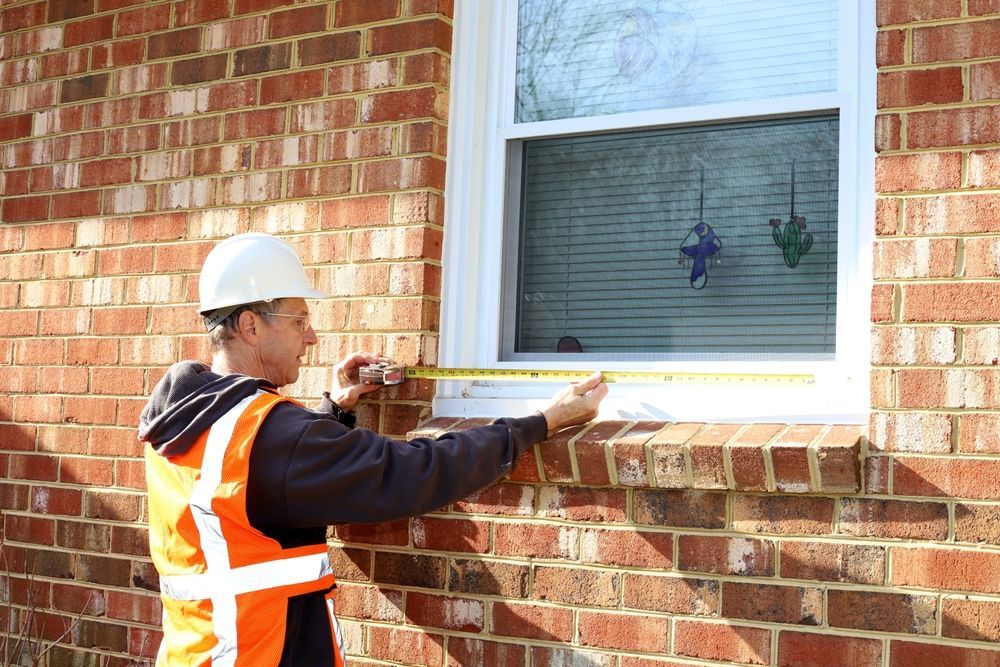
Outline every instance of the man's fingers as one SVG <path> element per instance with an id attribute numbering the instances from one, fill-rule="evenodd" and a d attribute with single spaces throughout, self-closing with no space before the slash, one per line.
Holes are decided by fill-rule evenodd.
<path id="1" fill-rule="evenodd" d="M 574 394 L 579 395 L 584 395 L 599 385 L 602 381 L 602 376 L 600 372 L 595 372 L 589 377 L 577 383 L 572 384 Z"/>

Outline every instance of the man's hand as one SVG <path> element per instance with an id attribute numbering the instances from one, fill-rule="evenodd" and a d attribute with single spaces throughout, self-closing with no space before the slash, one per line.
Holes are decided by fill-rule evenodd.
<path id="1" fill-rule="evenodd" d="M 542 411 L 548 425 L 548 436 L 552 436 L 556 432 L 566 427 L 584 423 L 595 418 L 598 412 L 599 404 L 608 393 L 608 385 L 602 382 L 602 375 L 598 372 L 578 383 L 572 383 L 563 389 L 554 396 L 550 405 Z"/>
<path id="2" fill-rule="evenodd" d="M 383 385 L 369 385 L 361 384 L 358 371 L 359 367 L 380 362 L 393 362 L 383 357 L 362 352 L 357 352 L 350 355 L 334 366 L 334 386 L 330 392 L 331 400 L 341 409 L 345 411 L 351 410 L 363 395 L 380 389 Z"/>

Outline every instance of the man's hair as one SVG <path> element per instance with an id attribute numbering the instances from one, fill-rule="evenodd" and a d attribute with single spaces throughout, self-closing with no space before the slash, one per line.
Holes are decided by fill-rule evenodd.
<path id="1" fill-rule="evenodd" d="M 274 311 L 282 299 L 277 299 L 270 301 L 262 301 L 241 305 L 229 315 L 217 326 L 208 333 L 212 351 L 217 352 L 223 349 L 228 341 L 234 338 L 239 331 L 239 320 L 241 313 L 248 311 L 252 312 L 265 319 L 267 313 Z"/>

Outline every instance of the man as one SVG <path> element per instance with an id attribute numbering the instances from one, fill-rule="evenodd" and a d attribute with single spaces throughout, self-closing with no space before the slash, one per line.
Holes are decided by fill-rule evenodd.
<path id="1" fill-rule="evenodd" d="M 211 367 L 190 360 L 173 365 L 158 384 L 141 416 L 139 436 L 145 442 L 151 554 L 160 576 L 164 634 L 156 665 L 343 665 L 343 646 L 333 608 L 334 579 L 327 555 L 326 526 L 343 523 L 389 521 L 433 511 L 476 492 L 509 472 L 520 454 L 560 428 L 592 420 L 607 390 L 599 374 L 559 392 L 546 409 L 529 417 L 497 420 L 494 424 L 437 438 L 399 442 L 354 426 L 351 410 L 362 395 L 380 387 L 359 384 L 358 367 L 382 360 L 368 353 L 355 353 L 335 366 L 335 385 L 315 411 L 280 395 L 277 389 L 296 381 L 304 355 L 318 340 L 310 323 L 306 299 L 329 296 L 311 287 L 296 251 L 283 241 L 265 234 L 242 234 L 221 242 L 207 256 L 199 280 L 200 301 L 213 350 Z"/>

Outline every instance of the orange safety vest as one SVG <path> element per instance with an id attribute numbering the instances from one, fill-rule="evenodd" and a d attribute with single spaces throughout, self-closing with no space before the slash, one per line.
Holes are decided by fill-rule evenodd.
<path id="1" fill-rule="evenodd" d="M 145 458 L 149 504 L 149 533 L 152 560 L 160 575 L 164 635 L 156 661 L 158 667 L 278 665 L 284 646 L 288 597 L 326 590 L 336 667 L 344 665 L 343 640 L 333 609 L 334 578 L 325 543 L 287 549 L 250 525 L 245 504 L 251 448 L 259 428 L 274 405 L 290 399 L 260 390 L 228 411 L 182 455 L 164 458 L 147 445 Z"/>

